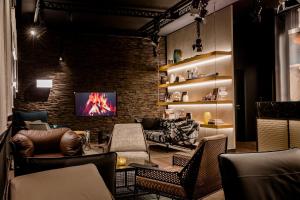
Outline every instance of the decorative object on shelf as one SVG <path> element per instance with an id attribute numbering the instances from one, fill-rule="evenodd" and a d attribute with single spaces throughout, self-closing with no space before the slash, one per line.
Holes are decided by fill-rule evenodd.
<path id="1" fill-rule="evenodd" d="M 197 68 L 194 68 L 192 71 L 192 79 L 197 79 L 199 77 Z"/>
<path id="2" fill-rule="evenodd" d="M 219 100 L 223 100 L 226 99 L 227 95 L 228 95 L 227 88 L 225 87 L 220 87 L 218 92 Z"/>
<path id="3" fill-rule="evenodd" d="M 176 76 L 175 81 L 175 83 L 178 83 L 179 81 L 179 76 Z"/>
<path id="4" fill-rule="evenodd" d="M 210 119 L 211 119 L 212 116 L 210 112 L 204 112 L 203 116 L 204 122 L 204 124 L 208 124 Z"/>
<path id="5" fill-rule="evenodd" d="M 192 71 L 188 70 L 187 71 L 187 80 L 191 80 L 193 77 Z"/>
<path id="6" fill-rule="evenodd" d="M 192 113 L 186 113 L 186 118 L 187 120 L 191 120 L 192 118 Z"/>
<path id="7" fill-rule="evenodd" d="M 179 79 L 179 82 L 183 82 L 187 80 L 181 75 L 178 75 Z"/>
<path id="8" fill-rule="evenodd" d="M 174 109 L 165 109 L 165 118 L 168 119 L 175 119 L 175 116 Z"/>
<path id="9" fill-rule="evenodd" d="M 181 61 L 182 55 L 182 51 L 179 49 L 175 49 L 173 55 L 174 64 L 175 63 L 177 63 Z"/>
<path id="10" fill-rule="evenodd" d="M 174 74 L 170 74 L 170 78 L 169 82 L 172 83 L 176 82 L 175 81 L 176 77 Z"/>
<path id="11" fill-rule="evenodd" d="M 117 165 L 120 166 L 125 166 L 126 165 L 126 161 L 127 161 L 125 157 L 117 157 Z"/>
<path id="12" fill-rule="evenodd" d="M 218 100 L 219 98 L 218 93 L 219 95 L 219 88 L 214 88 L 212 94 L 212 99 L 210 100 Z"/>
<path id="13" fill-rule="evenodd" d="M 208 124 L 218 125 L 223 124 L 224 124 L 224 121 L 221 119 L 210 119 L 208 122 Z"/>
<path id="14" fill-rule="evenodd" d="M 91 131 L 87 130 L 85 132 L 85 140 L 83 148 L 85 150 L 90 150 L 91 149 L 90 140 L 90 132 Z"/>
<path id="15" fill-rule="evenodd" d="M 182 101 L 184 102 L 188 102 L 189 100 L 188 92 L 182 92 Z"/>
<path id="16" fill-rule="evenodd" d="M 168 80 L 168 77 L 166 75 L 162 75 L 161 78 L 161 82 L 160 80 L 161 84 L 166 84 Z"/>
<path id="17" fill-rule="evenodd" d="M 171 59 L 170 58 L 167 62 L 167 64 L 174 64 L 174 61 Z"/>
<path id="18" fill-rule="evenodd" d="M 176 91 L 178 92 L 173 92 L 171 95 L 171 101 L 175 102 L 179 102 L 182 101 L 181 97 L 181 95 L 182 97 L 181 92 L 180 92 Z"/>
<path id="19" fill-rule="evenodd" d="M 213 98 L 212 92 L 208 93 L 206 96 L 202 97 L 202 100 L 205 101 L 209 101 L 213 100 L 212 96 Z"/>
<path id="20" fill-rule="evenodd" d="M 202 97 L 202 100 L 205 101 L 214 101 L 218 100 L 219 88 L 214 88 L 213 91 L 208 94 L 204 97 Z"/>

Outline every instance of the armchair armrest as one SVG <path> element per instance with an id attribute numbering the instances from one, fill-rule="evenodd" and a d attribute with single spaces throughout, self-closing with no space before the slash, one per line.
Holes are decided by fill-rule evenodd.
<path id="1" fill-rule="evenodd" d="M 161 169 L 155 167 L 149 166 L 144 166 L 139 164 L 135 164 L 130 166 L 134 166 L 136 169 L 136 176 L 138 176 L 142 177 L 156 180 L 173 184 L 180 185 L 181 181 L 178 172 L 172 172 Z"/>
<path id="2" fill-rule="evenodd" d="M 193 156 L 183 153 L 175 153 L 173 156 L 172 160 L 172 164 L 178 166 L 185 167 L 192 157 Z"/>
<path id="3" fill-rule="evenodd" d="M 13 148 L 13 153 L 15 153 L 22 157 L 29 157 L 33 156 L 34 150 L 34 144 L 31 140 L 31 139 L 26 136 L 22 134 L 16 134 L 10 141 L 11 145 Z"/>
<path id="4" fill-rule="evenodd" d="M 63 154 L 67 156 L 73 156 L 82 154 L 82 138 L 78 135 L 72 131 L 70 130 L 69 130 L 63 134 L 61 138 L 60 145 L 60 149 Z"/>

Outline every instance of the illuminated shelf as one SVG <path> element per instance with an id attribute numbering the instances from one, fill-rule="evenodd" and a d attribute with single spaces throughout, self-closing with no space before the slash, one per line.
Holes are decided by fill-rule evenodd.
<path id="1" fill-rule="evenodd" d="M 204 61 L 210 58 L 222 56 L 227 56 L 231 55 L 231 50 L 230 52 L 226 51 L 214 51 L 212 52 L 195 56 L 181 61 L 174 64 L 168 64 L 160 67 L 159 70 L 162 71 L 166 71 L 170 69 L 172 69 L 181 65 L 191 63 L 195 61 L 200 62 L 203 60 Z"/>
<path id="2" fill-rule="evenodd" d="M 168 84 L 163 84 L 159 85 L 159 88 L 166 88 L 170 86 L 176 86 L 189 84 L 196 83 L 204 83 L 209 81 L 220 80 L 232 80 L 232 77 L 230 76 L 209 76 L 211 77 L 206 77 L 195 79 L 185 81 L 181 82 L 172 83 Z"/>
<path id="3" fill-rule="evenodd" d="M 207 128 L 220 129 L 229 128 L 233 128 L 233 125 L 231 124 L 222 124 L 218 125 L 210 124 L 200 124 L 200 127 Z"/>
<path id="4" fill-rule="evenodd" d="M 289 66 L 291 67 L 289 68 L 300 68 L 300 64 L 293 64 Z"/>
<path id="5" fill-rule="evenodd" d="M 228 104 L 233 103 L 232 100 L 221 100 L 217 101 L 204 101 L 188 102 L 158 102 L 158 105 L 161 106 L 176 105 L 185 105 L 198 104 L 202 105 L 201 104 Z"/>

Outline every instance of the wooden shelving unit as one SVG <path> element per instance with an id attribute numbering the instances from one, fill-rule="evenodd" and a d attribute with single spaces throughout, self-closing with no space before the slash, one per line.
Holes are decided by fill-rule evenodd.
<path id="1" fill-rule="evenodd" d="M 200 104 L 226 104 L 233 103 L 232 100 L 220 100 L 216 101 L 203 101 L 187 102 L 158 102 L 158 105 L 161 106 L 176 105 L 185 105 L 198 104 L 202 105 Z"/>
<path id="2" fill-rule="evenodd" d="M 210 124 L 200 124 L 200 127 L 206 128 L 221 129 L 228 128 L 232 128 L 235 127 L 231 124 L 222 124 L 218 125 Z"/>
<path id="3" fill-rule="evenodd" d="M 189 97 L 189 102 L 168 102 L 158 101 L 157 106 L 164 106 L 169 109 L 178 110 L 188 113 L 191 113 L 193 119 L 199 122 L 200 126 L 200 137 L 215 135 L 220 133 L 225 134 L 229 137 L 228 149 L 235 148 L 235 132 L 234 103 L 234 87 L 233 89 L 234 78 L 233 67 L 232 51 L 214 51 L 212 52 L 195 56 L 181 61 L 175 64 L 170 64 L 159 67 L 159 73 L 169 78 L 171 73 L 172 75 L 187 77 L 187 69 L 195 69 L 201 74 L 219 74 L 210 76 L 187 80 L 179 82 L 164 84 L 158 84 L 158 93 L 167 94 L 169 98 L 171 92 L 186 92 Z M 215 88 L 220 88 L 224 86 L 227 90 L 227 97 L 223 100 L 202 101 L 201 99 L 207 95 L 213 92 Z M 213 119 L 221 119 L 226 123 L 217 125 L 211 124 L 204 124 L 204 112 L 210 113 Z"/>
<path id="4" fill-rule="evenodd" d="M 221 56 L 231 55 L 232 54 L 231 50 L 230 52 L 226 51 L 213 51 L 208 53 L 195 56 L 181 61 L 173 64 L 168 64 L 160 67 L 159 70 L 162 71 L 166 71 L 171 68 L 176 67 L 183 64 L 187 64 L 191 62 L 203 60 L 208 59 L 212 57 L 216 57 Z"/>
<path id="5" fill-rule="evenodd" d="M 210 81 L 221 80 L 230 80 L 233 78 L 230 76 L 211 76 L 209 77 L 205 77 L 196 79 L 188 80 L 181 82 L 172 83 L 168 84 L 161 84 L 160 83 L 159 88 L 166 88 L 170 86 L 176 86 L 188 84 L 195 83 L 202 83 Z"/>

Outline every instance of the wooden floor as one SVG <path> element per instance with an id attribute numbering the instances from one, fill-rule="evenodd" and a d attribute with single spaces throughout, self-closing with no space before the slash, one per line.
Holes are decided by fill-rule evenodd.
<path id="1" fill-rule="evenodd" d="M 151 161 L 154 163 L 158 164 L 160 169 L 161 168 L 166 169 L 172 166 L 172 157 L 174 153 L 179 152 L 178 150 L 174 150 L 170 149 L 160 146 L 156 146 L 152 145 L 154 146 L 150 146 L 150 153 Z M 244 153 L 249 152 L 256 152 L 256 142 L 237 142 L 237 146 L 236 150 L 231 150 L 230 152 Z M 203 200 L 224 200 L 224 194 L 222 190 L 215 192 L 207 197 L 203 198 Z M 156 199 L 156 195 L 147 195 L 136 198 L 139 200 L 152 200 Z M 164 197 L 159 198 L 162 200 L 169 200 L 171 199 Z"/>

